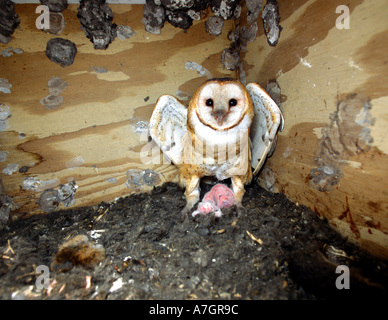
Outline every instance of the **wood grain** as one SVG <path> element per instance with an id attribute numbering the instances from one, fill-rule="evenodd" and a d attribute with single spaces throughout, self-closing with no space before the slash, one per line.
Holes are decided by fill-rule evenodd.
<path id="1" fill-rule="evenodd" d="M 365 249 L 380 257 L 388 258 L 388 143 L 387 135 L 388 115 L 388 91 L 385 83 L 388 78 L 388 61 L 386 53 L 388 48 L 388 8 L 385 1 L 351 1 L 347 4 L 350 11 L 350 29 L 336 29 L 338 1 L 278 1 L 282 30 L 278 46 L 269 47 L 262 32 L 255 41 L 249 44 L 244 59 L 244 66 L 247 76 L 247 82 L 253 81 L 265 86 L 268 81 L 276 79 L 281 87 L 283 101 L 281 106 L 285 119 L 285 130 L 280 134 L 275 154 L 267 161 L 265 174 L 261 175 L 261 184 L 283 193 L 292 200 L 307 206 L 326 219 L 345 236 L 358 243 Z M 338 104 L 354 93 L 370 102 L 370 116 L 373 124 L 358 129 L 369 130 L 373 141 L 369 147 L 350 155 L 346 152 L 336 155 L 336 164 L 343 174 L 331 190 L 319 191 L 311 182 L 313 170 L 319 161 L 331 167 L 323 158 L 319 159 L 322 135 L 326 129 L 333 138 L 336 130 L 346 121 L 356 121 L 351 119 L 339 119 L 333 125 L 332 120 L 337 113 Z M 350 148 L 344 141 L 350 137 L 338 135 L 336 142 Z M 274 179 L 275 184 L 270 183 L 267 177 Z M 363 109 L 360 104 L 360 117 Z M 351 136 L 353 132 L 343 133 Z"/>
<path id="2" fill-rule="evenodd" d="M 226 22 L 221 36 L 217 37 L 205 33 L 205 21 L 196 22 L 186 33 L 166 23 L 161 35 L 146 34 L 142 22 L 142 5 L 110 5 L 114 14 L 114 22 L 118 25 L 130 25 L 137 35 L 127 40 L 116 39 L 107 50 L 94 50 L 92 44 L 82 31 L 77 16 L 77 5 L 71 5 L 63 13 L 66 23 L 65 31 L 58 36 L 70 40 L 76 44 L 78 52 L 73 65 L 64 68 L 50 61 L 45 54 L 46 42 L 55 36 L 42 32 L 34 26 L 38 16 L 35 12 L 36 5 L 16 5 L 16 10 L 21 20 L 20 29 L 16 30 L 9 44 L 0 46 L 0 50 L 10 47 L 23 49 L 23 53 L 6 57 L 0 56 L 1 77 L 8 79 L 12 86 L 10 95 L 0 92 L 0 102 L 9 105 L 12 115 L 7 121 L 7 129 L 0 133 L 0 151 L 9 152 L 6 161 L 0 163 L 1 172 L 11 163 L 19 164 L 19 168 L 25 166 L 29 168 L 24 174 L 17 171 L 10 175 L 1 174 L 6 192 L 13 197 L 18 209 L 12 212 L 14 218 L 43 212 L 36 205 L 41 192 L 22 189 L 23 182 L 26 177 L 35 177 L 43 181 L 55 181 L 49 186 L 55 188 L 74 180 L 78 186 L 75 207 L 95 204 L 133 193 L 150 190 L 153 186 L 141 185 L 128 185 L 126 172 L 130 169 L 142 170 L 151 169 L 161 173 L 161 183 L 176 179 L 176 168 L 169 164 L 142 164 L 139 153 L 148 142 L 146 134 L 136 133 L 136 124 L 140 121 L 148 122 L 155 102 L 159 96 L 166 93 L 176 95 L 180 89 L 188 98 L 206 78 L 201 76 L 195 71 L 185 69 L 185 62 L 192 61 L 204 66 L 215 76 L 235 76 L 231 71 L 221 69 L 221 51 L 229 45 L 227 34 L 233 27 L 233 21 Z M 40 103 L 41 99 L 49 94 L 48 81 L 57 76 L 68 84 L 60 95 L 64 98 L 62 105 L 54 110 L 48 110 Z M 105 68 L 105 73 L 95 72 Z"/>

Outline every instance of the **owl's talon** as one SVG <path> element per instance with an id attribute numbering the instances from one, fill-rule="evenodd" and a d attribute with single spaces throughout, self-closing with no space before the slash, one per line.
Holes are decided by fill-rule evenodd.
<path id="1" fill-rule="evenodd" d="M 241 216 L 245 215 L 246 210 L 245 209 L 242 205 L 236 205 L 237 217 L 243 217 Z"/>
<path id="2" fill-rule="evenodd" d="M 190 210 L 191 209 L 187 209 L 186 206 L 181 212 L 181 222 L 183 222 L 188 218 L 188 214 Z"/>

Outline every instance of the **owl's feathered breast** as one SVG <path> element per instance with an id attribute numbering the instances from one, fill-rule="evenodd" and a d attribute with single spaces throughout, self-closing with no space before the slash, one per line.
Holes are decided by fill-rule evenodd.
<path id="1" fill-rule="evenodd" d="M 228 130 L 220 130 L 214 129 L 210 126 L 203 124 L 196 114 L 195 110 L 189 110 L 188 117 L 188 138 L 185 144 L 184 153 L 186 160 L 183 165 L 192 164 L 184 167 L 188 170 L 194 169 L 200 171 L 200 175 L 215 176 L 220 180 L 226 179 L 235 175 L 245 175 L 250 167 L 249 129 L 251 122 L 250 115 L 246 115 L 239 124 Z"/>

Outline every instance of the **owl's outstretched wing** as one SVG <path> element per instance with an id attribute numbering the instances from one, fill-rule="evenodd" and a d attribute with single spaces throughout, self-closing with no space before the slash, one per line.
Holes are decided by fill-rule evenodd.
<path id="1" fill-rule="evenodd" d="M 277 105 L 265 91 L 256 83 L 249 83 L 246 87 L 249 93 L 254 106 L 254 117 L 251 125 L 250 134 L 250 138 L 252 142 L 252 148 L 251 153 L 252 155 L 251 164 L 254 169 L 253 176 L 255 177 L 260 170 L 264 163 L 266 158 L 271 156 L 276 146 L 277 136 L 278 130 L 282 131 L 284 126 L 284 119 L 281 111 Z"/>
<path id="2" fill-rule="evenodd" d="M 178 164 L 182 162 L 183 150 L 183 139 L 187 132 L 187 108 L 178 100 L 174 97 L 169 95 L 163 95 L 158 100 L 153 111 L 150 121 L 149 130 L 152 138 L 160 148 L 166 157 L 175 164 Z"/>

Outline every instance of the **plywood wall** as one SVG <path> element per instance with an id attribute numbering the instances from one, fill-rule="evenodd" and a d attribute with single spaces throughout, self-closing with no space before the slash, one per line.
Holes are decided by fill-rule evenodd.
<path id="1" fill-rule="evenodd" d="M 273 157 L 269 159 L 260 177 L 262 185 L 276 192 L 281 192 L 294 201 L 307 206 L 323 217 L 344 234 L 375 254 L 387 258 L 388 254 L 388 57 L 388 2 L 383 0 L 345 2 L 350 12 L 350 29 L 337 29 L 336 22 L 341 13 L 335 13 L 339 2 L 314 0 L 279 1 L 282 30 L 278 46 L 269 47 L 260 27 L 257 39 L 248 45 L 244 60 L 247 82 L 253 81 L 265 86 L 268 81 L 277 79 L 282 91 L 282 108 L 285 119 L 285 128 L 279 137 L 277 149 Z"/>
<path id="2" fill-rule="evenodd" d="M 63 68 L 50 61 L 44 53 L 47 41 L 54 37 L 35 28 L 35 5 L 15 5 L 22 22 L 8 45 L 0 45 L 0 50 L 11 48 L 18 49 L 10 57 L 0 56 L 0 78 L 7 79 L 12 86 L 9 93 L 0 92 L 0 102 L 8 106 L 0 120 L 0 169 L 5 191 L 14 198 L 13 218 L 43 212 L 37 203 L 45 189 L 58 190 L 73 180 L 78 187 L 74 203 L 61 203 L 58 208 L 66 204 L 72 208 L 111 200 L 134 192 L 145 191 L 165 181 L 176 181 L 177 173 L 174 166 L 167 164 L 144 164 L 139 154 L 147 144 L 145 129 L 155 103 L 160 95 L 167 93 L 186 101 L 207 77 L 238 76 L 233 72 L 223 69 L 220 62 L 223 49 L 230 45 L 227 35 L 238 22 L 248 30 L 252 24 L 246 21 L 248 10 L 243 0 L 241 21 L 226 21 L 222 35 L 216 37 L 205 33 L 205 20 L 196 23 L 186 32 L 166 24 L 160 36 L 144 32 L 141 5 L 111 5 L 115 24 L 132 26 L 137 35 L 127 40 L 116 39 L 107 50 L 97 51 L 85 36 L 76 17 L 77 5 L 71 5 L 63 12 L 67 26 L 61 37 L 71 40 L 77 45 L 78 52 L 73 65 Z M 278 0 L 282 30 L 277 47 L 269 46 L 264 35 L 261 18 L 257 19 L 258 29 L 256 39 L 245 39 L 246 49 L 240 51 L 242 63 L 241 79 L 247 82 L 257 82 L 264 87 L 270 80 L 277 80 L 282 90 L 281 104 L 286 124 L 273 157 L 268 160 L 259 180 L 262 185 L 273 192 L 282 192 L 293 201 L 307 206 L 326 219 L 343 234 L 378 256 L 388 258 L 388 92 L 387 88 L 388 72 L 388 4 L 386 0 L 348 1 L 350 29 L 336 28 L 338 0 Z M 59 108 L 49 109 L 39 101 L 50 94 L 49 81 L 58 78 L 66 83 L 59 92 L 64 101 Z M 187 61 L 195 62 L 208 70 L 203 76 L 185 67 Z M 151 179 L 144 179 L 144 173 Z"/>
<path id="3" fill-rule="evenodd" d="M 63 13 L 66 23 L 65 31 L 58 36 L 70 40 L 76 44 L 78 52 L 72 65 L 64 68 L 49 60 L 45 54 L 47 40 L 56 37 L 35 28 L 35 22 L 38 16 L 35 12 L 36 5 L 16 5 L 16 11 L 21 20 L 20 27 L 13 35 L 10 43 L 0 45 L 0 51 L 8 48 L 21 49 L 7 57 L 0 55 L 0 78 L 7 79 L 12 86 L 9 93 L 0 92 L 0 103 L 9 106 L 10 116 L 1 121 L 0 144 L 0 171 L 6 193 L 14 198 L 15 207 L 12 213 L 13 218 L 41 212 L 38 201 L 43 191 L 47 189 L 59 190 L 62 186 L 74 180 L 78 188 L 71 208 L 107 201 L 136 192 L 149 190 L 154 186 L 176 178 L 176 168 L 168 164 L 144 164 L 140 157 L 140 151 L 148 142 L 145 128 L 157 99 L 161 94 L 172 94 L 186 102 L 201 83 L 209 77 L 233 76 L 232 71 L 224 70 L 220 62 L 222 50 L 230 45 L 226 35 L 233 27 L 233 21 L 227 21 L 220 36 L 211 36 L 205 32 L 205 20 L 196 23 L 186 32 L 166 23 L 161 35 L 146 33 L 142 22 L 142 5 L 111 5 L 114 15 L 114 22 L 118 25 L 129 25 L 137 35 L 127 40 L 116 39 L 107 50 L 94 50 L 92 44 L 81 29 L 77 14 L 77 5 L 70 5 Z M 41 104 L 40 100 L 50 94 L 49 80 L 58 77 L 67 84 L 59 95 L 64 98 L 61 107 L 49 109 Z M 186 69 L 185 65 L 187 61 L 194 62 L 208 70 L 203 77 L 195 70 Z M 153 171 L 146 172 L 153 178 L 151 182 L 142 180 L 142 172 L 147 169 Z M 58 208 L 63 208 L 62 202 Z"/>

